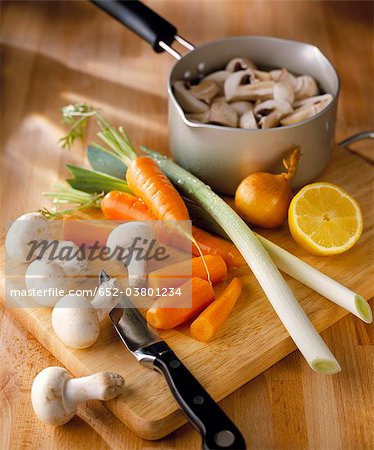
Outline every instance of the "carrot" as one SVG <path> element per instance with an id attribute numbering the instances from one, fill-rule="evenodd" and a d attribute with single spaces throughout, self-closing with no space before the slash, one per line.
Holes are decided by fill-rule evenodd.
<path id="1" fill-rule="evenodd" d="M 110 191 L 101 201 L 100 206 L 105 217 L 112 220 L 137 220 L 141 221 L 148 220 L 155 220 L 155 217 L 146 205 L 140 200 L 133 195 L 125 192 L 117 191 Z"/>
<path id="2" fill-rule="evenodd" d="M 180 234 L 190 239 L 197 248 L 202 259 L 207 274 L 208 280 L 211 283 L 209 272 L 205 262 L 203 254 L 197 242 L 191 233 L 184 229 L 184 226 L 177 222 L 182 221 L 189 221 L 190 217 L 186 206 L 182 198 L 170 181 L 162 171 L 156 162 L 149 157 L 135 157 L 128 166 L 126 176 L 126 180 L 131 191 L 145 203 L 158 220 L 172 221 L 171 228 L 182 233 Z"/>
<path id="3" fill-rule="evenodd" d="M 71 241 L 80 246 L 84 245 L 91 248 L 96 243 L 99 247 L 104 247 L 110 233 L 112 232 L 116 225 L 108 221 L 99 220 L 100 221 L 83 220 L 68 218 L 64 218 L 62 228 L 62 240 Z M 108 224 L 104 223 L 108 222 Z"/>
<path id="4" fill-rule="evenodd" d="M 234 278 L 222 294 L 199 315 L 190 326 L 190 330 L 192 337 L 200 341 L 207 342 L 212 339 L 231 312 L 242 292 L 242 281 L 238 278 Z"/>
<path id="5" fill-rule="evenodd" d="M 126 175 L 126 179 L 131 191 L 145 203 L 156 218 L 160 220 L 183 221 L 189 221 L 190 219 L 187 208 L 182 198 L 170 181 L 161 170 L 155 161 L 148 157 L 138 157 L 129 164 Z"/>
<path id="6" fill-rule="evenodd" d="M 125 192 L 117 191 L 111 191 L 101 200 L 101 208 L 104 215 L 107 219 L 116 220 L 156 220 L 156 218 L 144 203 L 133 195 Z M 108 236 L 115 225 L 106 225 L 87 221 L 63 218 L 63 235 L 65 240 L 70 240 L 79 245 L 83 244 L 92 245 L 97 241 L 104 247 Z M 220 237 L 214 235 L 193 225 L 192 233 L 204 255 L 211 254 L 222 256 L 226 263 L 230 267 L 240 267 L 246 264 L 240 253 L 232 243 Z M 196 256 L 201 255 L 197 249 L 193 244 L 192 253 Z M 172 242 L 169 244 L 180 248 L 179 242 Z"/>
<path id="7" fill-rule="evenodd" d="M 196 257 L 191 260 L 187 260 L 171 265 L 162 268 L 149 273 L 148 278 L 148 288 L 158 289 L 173 287 L 176 287 L 184 283 L 191 278 L 198 277 L 207 280 L 207 274 L 201 257 Z M 205 261 L 209 271 L 212 284 L 216 284 L 224 279 L 227 275 L 227 267 L 223 258 L 219 255 L 205 255 Z"/>
<path id="8" fill-rule="evenodd" d="M 210 284 L 205 280 L 198 278 L 194 278 L 180 287 L 182 294 L 178 296 L 159 297 L 151 308 L 147 311 L 146 318 L 148 323 L 156 328 L 163 329 L 171 329 L 185 322 L 195 316 L 205 307 L 214 300 L 215 296 L 214 291 Z M 183 307 L 183 305 L 192 305 L 188 307 Z"/>
<path id="9" fill-rule="evenodd" d="M 101 208 L 106 218 L 114 220 L 144 220 L 151 219 L 156 220 L 156 218 L 143 202 L 132 195 L 124 192 L 114 191 L 107 194 L 101 202 Z M 222 256 L 229 267 L 240 267 L 247 264 L 235 246 L 230 242 L 220 237 L 213 235 L 193 225 L 192 233 L 203 253 L 204 254 L 216 254 Z M 193 244 L 192 251 L 194 255 L 199 256 L 200 254 L 197 248 Z"/>
<path id="10" fill-rule="evenodd" d="M 246 262 L 240 253 L 235 246 L 235 245 L 223 238 L 210 234 L 210 233 L 195 226 L 192 226 L 192 232 L 194 237 L 198 243 L 201 249 L 204 254 L 213 254 L 222 256 L 229 267 L 241 267 L 247 264 Z M 194 255 L 199 255 L 198 251 L 193 246 L 192 250 Z"/>

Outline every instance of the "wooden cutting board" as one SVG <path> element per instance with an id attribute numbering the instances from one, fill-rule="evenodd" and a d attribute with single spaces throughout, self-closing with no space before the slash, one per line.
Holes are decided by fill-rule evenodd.
<path id="1" fill-rule="evenodd" d="M 235 275 L 243 278 L 244 291 L 232 314 L 215 340 L 207 345 L 194 340 L 189 336 L 188 327 L 181 327 L 175 330 L 160 333 L 196 377 L 217 401 L 225 397 L 287 355 L 295 349 L 294 345 L 253 276 L 246 267 L 236 271 Z M 123 375 L 126 381 L 125 394 L 105 404 L 117 417 L 139 436 L 151 440 L 163 437 L 186 422 L 161 375 L 139 365 L 127 351 L 116 336 L 109 321 L 104 322 L 100 338 L 94 346 L 86 350 L 75 350 L 65 347 L 55 336 L 50 323 L 51 309 L 39 307 L 35 308 L 9 308 L 10 312 L 70 371 L 76 376 L 82 376 L 99 371 L 114 371 Z M 280 230 L 261 233 L 286 249 L 368 299 L 373 296 L 373 269 L 370 263 L 373 252 L 373 217 L 372 204 L 373 170 L 370 164 L 345 150 L 335 148 L 333 161 L 321 179 L 335 183 L 344 188 L 359 201 L 364 213 L 364 232 L 358 244 L 346 254 L 325 258 L 308 255 L 294 243 L 286 227 Z M 347 315 L 345 311 L 294 280 L 286 276 L 287 281 L 309 317 L 320 332 Z M 4 250 L 2 245 L 1 269 L 4 273 Z"/>

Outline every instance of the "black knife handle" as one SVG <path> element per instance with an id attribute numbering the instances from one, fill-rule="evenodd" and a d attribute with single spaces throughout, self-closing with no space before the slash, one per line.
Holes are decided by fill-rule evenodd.
<path id="1" fill-rule="evenodd" d="M 228 449 L 243 450 L 247 448 L 243 437 L 239 430 L 190 372 L 182 363 L 175 354 L 165 342 L 159 342 L 147 348 L 148 351 L 156 357 L 153 363 L 154 368 L 163 373 L 176 400 L 184 413 L 195 428 L 201 433 L 203 440 L 202 448 L 205 450 Z"/>
<path id="2" fill-rule="evenodd" d="M 160 53 L 164 51 L 159 45 L 160 40 L 170 46 L 173 42 L 177 31 L 175 27 L 151 9 L 141 2 L 137 0 L 124 1 L 118 0 L 91 0 L 94 4 L 119 21 L 151 45 L 155 52 Z"/>

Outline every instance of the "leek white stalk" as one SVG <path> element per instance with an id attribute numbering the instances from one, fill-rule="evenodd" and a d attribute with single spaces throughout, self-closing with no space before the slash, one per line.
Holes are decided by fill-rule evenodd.
<path id="1" fill-rule="evenodd" d="M 178 184 L 179 188 L 185 195 L 204 207 L 207 211 L 225 231 L 241 253 L 251 269 L 283 324 L 311 368 L 320 373 L 335 373 L 340 371 L 339 364 L 311 323 L 263 246 L 246 224 L 232 209 L 229 205 L 211 190 L 207 185 L 167 158 L 155 152 L 145 149 L 174 184 Z"/>
<path id="2" fill-rule="evenodd" d="M 372 311 L 368 302 L 362 297 L 316 269 L 260 235 L 257 235 L 257 237 L 272 259 L 278 268 L 285 273 L 296 279 L 303 284 L 309 287 L 321 295 L 355 315 L 367 323 L 371 323 L 373 319 Z"/>

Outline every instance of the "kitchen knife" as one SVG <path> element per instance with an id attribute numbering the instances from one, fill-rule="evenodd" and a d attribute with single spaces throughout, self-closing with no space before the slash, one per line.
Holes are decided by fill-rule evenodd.
<path id="1" fill-rule="evenodd" d="M 240 431 L 178 358 L 173 351 L 147 323 L 145 319 L 132 303 L 128 297 L 122 294 L 119 298 L 119 304 L 108 313 L 115 329 L 124 344 L 140 364 L 153 369 L 163 374 L 175 399 L 183 412 L 191 423 L 200 433 L 202 437 L 202 446 L 203 450 L 224 449 L 233 449 L 242 450 L 247 447 Z M 102 269 L 99 276 L 100 285 L 112 278 Z"/>

